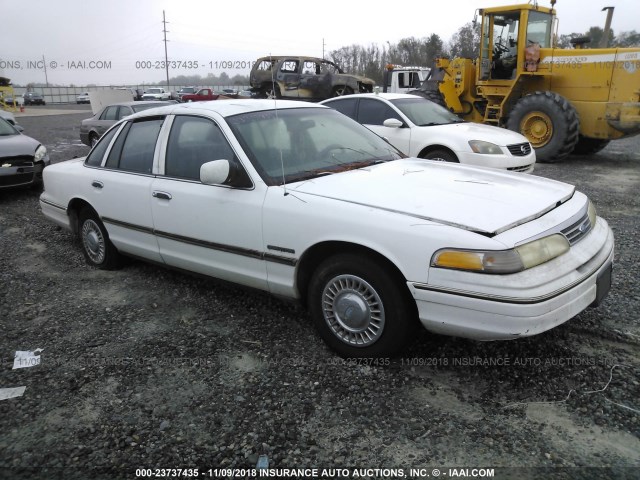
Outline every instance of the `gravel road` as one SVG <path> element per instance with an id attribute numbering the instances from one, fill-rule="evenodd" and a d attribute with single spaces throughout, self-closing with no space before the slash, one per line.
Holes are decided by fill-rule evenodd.
<path id="1" fill-rule="evenodd" d="M 88 267 L 70 234 L 45 221 L 38 208 L 38 191 L 0 191 L 0 388 L 27 386 L 23 396 L 0 401 L 0 478 L 137 478 L 137 469 L 199 469 L 199 478 L 251 477 L 260 456 L 265 454 L 272 469 L 319 469 L 348 469 L 366 478 L 435 477 L 463 476 L 458 468 L 495 469 L 495 478 L 640 478 L 640 138 L 615 141 L 597 155 L 537 166 L 535 174 L 572 183 L 592 198 L 600 215 L 608 220 L 617 238 L 613 287 L 604 304 L 543 335 L 519 340 L 483 343 L 422 333 L 402 356 L 373 363 L 341 361 L 322 344 L 303 309 L 268 296 L 135 261 L 118 271 L 101 271 Z M 43 141 L 55 162 L 87 154 L 88 148 L 79 143 L 79 124 L 85 113 L 18 118 L 26 133 Z M 15 351 L 42 349 L 40 366 L 12 370 Z M 314 472 L 278 471 L 279 476 L 312 477 Z"/>

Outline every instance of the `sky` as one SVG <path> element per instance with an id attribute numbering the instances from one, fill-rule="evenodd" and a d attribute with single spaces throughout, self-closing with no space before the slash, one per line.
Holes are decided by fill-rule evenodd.
<path id="1" fill-rule="evenodd" d="M 0 30 L 0 76 L 9 77 L 15 85 L 36 82 L 64 85 L 137 85 L 165 80 L 162 12 L 166 14 L 170 76 L 197 74 L 203 76 L 225 72 L 230 76 L 249 74 L 251 60 L 267 55 L 298 55 L 319 56 L 344 46 L 394 43 L 405 37 L 424 37 L 436 32 L 446 43 L 461 26 L 473 19 L 475 9 L 517 3 L 526 3 L 526 0 L 443 1 L 427 0 L 406 3 L 394 8 L 380 3 L 347 2 L 331 0 L 291 3 L 244 0 L 240 2 L 216 2 L 209 0 L 106 0 L 100 1 L 74 0 L 0 0 L 3 21 Z M 606 14 L 600 10 L 606 6 L 615 6 L 612 27 L 615 32 L 640 30 L 640 3 L 636 0 L 559 0 L 555 6 L 559 19 L 559 34 L 585 32 L 593 25 L 604 27 Z M 540 0 L 539 5 L 550 6 L 549 0 Z M 46 75 L 42 64 L 47 64 Z"/>

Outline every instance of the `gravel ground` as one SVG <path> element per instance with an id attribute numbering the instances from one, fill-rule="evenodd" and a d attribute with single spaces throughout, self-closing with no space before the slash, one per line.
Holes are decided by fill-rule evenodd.
<path id="1" fill-rule="evenodd" d="M 134 261 L 119 272 L 101 271 L 88 267 L 70 234 L 45 221 L 39 211 L 37 190 L 0 192 L 0 388 L 27 386 L 22 397 L 0 401 L 0 478 L 135 478 L 138 468 L 199 468 L 199 476 L 222 478 L 229 474 L 208 469 L 254 469 L 260 455 L 267 455 L 270 469 L 318 468 L 318 478 L 324 469 L 365 469 L 404 469 L 393 472 L 360 471 L 366 477 L 421 476 L 409 470 L 422 468 L 421 477 L 460 476 L 460 468 L 495 468 L 497 478 L 640 478 L 640 273 L 638 268 L 640 252 L 640 137 L 615 142 L 597 155 L 537 167 L 536 174 L 573 183 L 595 201 L 599 214 L 608 220 L 617 238 L 613 287 L 604 304 L 543 335 L 519 340 L 483 343 L 422 333 L 402 357 L 371 363 L 342 361 L 324 347 L 301 308 L 264 295 Z M 27 134 L 44 141 L 55 163 L 89 152 L 78 139 L 79 122 L 87 113 L 19 118 Z M 14 352 L 42 348 L 39 366 L 12 370 Z M 239 470 L 236 477 L 248 478 L 252 474 Z"/>

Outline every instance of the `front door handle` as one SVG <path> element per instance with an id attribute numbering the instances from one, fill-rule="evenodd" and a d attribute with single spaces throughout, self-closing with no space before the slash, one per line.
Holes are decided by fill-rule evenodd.
<path id="1" fill-rule="evenodd" d="M 92 182 L 92 186 L 96 188 L 103 188 L 104 185 L 103 184 L 101 181 L 97 181 L 95 180 L 93 181 Z"/>
<path id="2" fill-rule="evenodd" d="M 153 191 L 152 194 L 153 197 L 161 199 L 170 200 L 172 199 L 172 195 L 170 193 L 158 191 Z"/>

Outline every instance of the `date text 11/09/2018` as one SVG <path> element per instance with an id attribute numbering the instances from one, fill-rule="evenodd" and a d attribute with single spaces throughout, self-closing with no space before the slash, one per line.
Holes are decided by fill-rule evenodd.
<path id="1" fill-rule="evenodd" d="M 244 70 L 252 68 L 256 61 L 238 60 L 227 60 L 205 61 L 206 62 L 191 60 L 170 60 L 166 61 L 162 60 L 140 60 L 135 62 L 135 69 L 164 69 L 168 68 L 175 69 L 189 69 L 193 70 L 202 68 L 219 69 L 229 69 Z"/>

